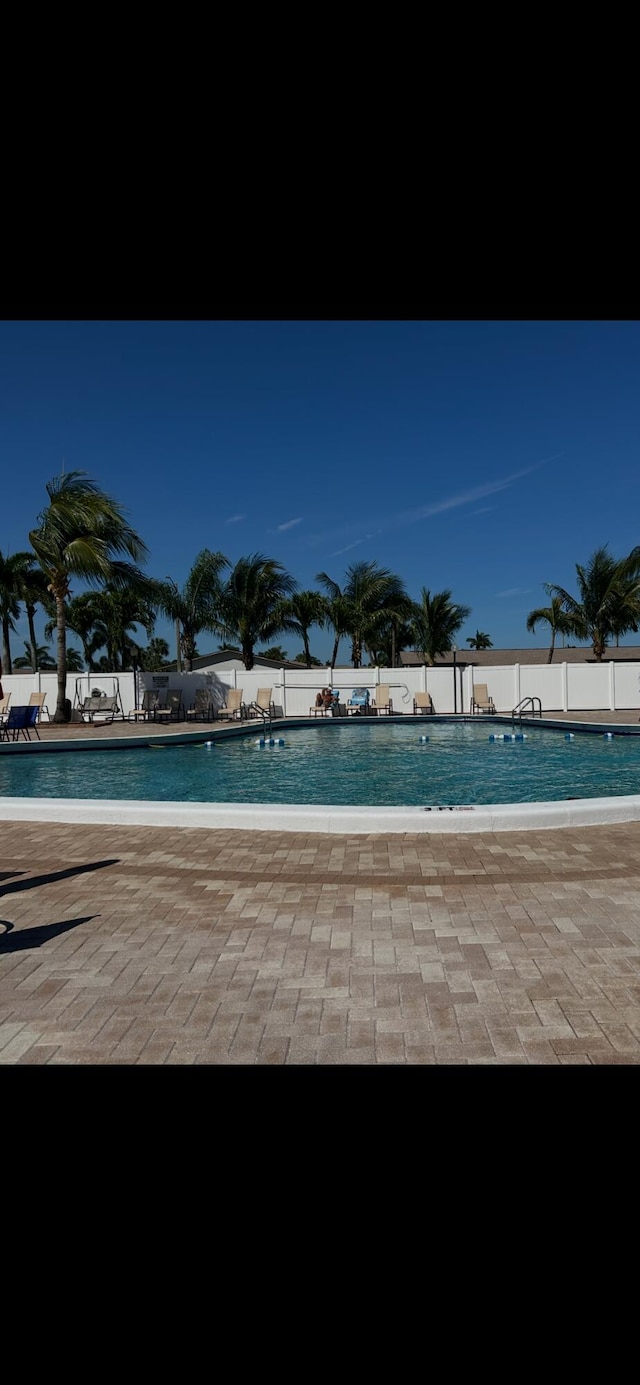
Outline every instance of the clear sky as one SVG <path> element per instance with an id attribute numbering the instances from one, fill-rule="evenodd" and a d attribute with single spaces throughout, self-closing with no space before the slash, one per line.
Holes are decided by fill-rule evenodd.
<path id="1" fill-rule="evenodd" d="M 224 552 L 232 562 L 256 551 L 280 560 L 303 587 L 315 587 L 315 574 L 324 569 L 341 585 L 349 563 L 371 559 L 401 574 L 412 597 L 450 587 L 454 599 L 473 608 L 458 643 L 479 629 L 489 634 L 495 647 L 547 646 L 547 626 L 527 635 L 526 614 L 549 601 L 541 584 L 552 580 L 575 591 L 575 566 L 605 542 L 617 558 L 640 542 L 639 402 L 640 326 L 637 322 L 212 321 L 118 322 L 6 322 L 0 325 L 0 451 L 3 475 L 0 548 L 5 553 L 28 548 L 28 535 L 47 499 L 44 484 L 62 470 L 84 470 L 119 501 L 150 550 L 147 571 L 182 583 L 202 547 Z M 323 660 L 331 652 L 331 634 L 313 630 L 311 650 Z M 219 638 L 200 635 L 199 653 L 217 649 Z M 291 659 L 302 647 L 290 636 L 279 639 Z M 18 655 L 28 631 L 23 619 L 11 650 Z M 156 631 L 175 646 L 170 626 L 160 621 Z M 36 630 L 41 640 L 44 621 L 39 611 Z M 349 660 L 345 641 L 339 659 Z"/>

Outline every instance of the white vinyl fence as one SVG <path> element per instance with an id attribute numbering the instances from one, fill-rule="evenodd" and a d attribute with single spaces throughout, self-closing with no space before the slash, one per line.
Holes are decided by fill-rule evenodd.
<path id="1" fill-rule="evenodd" d="M 247 706 L 256 699 L 259 689 L 270 689 L 277 716 L 308 716 L 318 691 L 327 686 L 339 692 L 341 701 L 345 703 L 356 687 L 367 687 L 373 701 L 378 684 L 389 685 L 394 714 L 412 714 L 415 692 L 430 692 L 436 714 L 469 713 L 474 684 L 485 684 L 498 712 L 509 713 L 526 697 L 540 698 L 544 715 L 559 711 L 640 709 L 640 663 L 616 663 L 611 661 L 600 664 L 511 665 L 485 668 L 468 666 L 400 669 L 304 669 L 258 670 L 230 669 L 217 672 L 170 673 L 70 674 L 67 679 L 67 696 L 75 708 L 96 689 L 111 697 L 117 690 L 125 717 L 141 700 L 145 689 L 157 689 L 162 697 L 180 689 L 185 709 L 193 705 L 197 688 L 208 688 L 214 707 L 223 706 L 228 688 L 240 688 Z M 11 695 L 11 706 L 26 705 L 32 691 L 45 692 L 48 711 L 54 713 L 57 697 L 56 673 L 20 673 L 2 677 L 3 691 Z"/>

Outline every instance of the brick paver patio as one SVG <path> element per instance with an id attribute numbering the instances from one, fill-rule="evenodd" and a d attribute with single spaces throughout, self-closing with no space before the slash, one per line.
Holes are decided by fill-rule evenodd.
<path id="1" fill-rule="evenodd" d="M 355 836 L 4 823 L 0 839 L 0 1064 L 637 1064 L 640 1060 L 640 824 L 487 835 Z"/>

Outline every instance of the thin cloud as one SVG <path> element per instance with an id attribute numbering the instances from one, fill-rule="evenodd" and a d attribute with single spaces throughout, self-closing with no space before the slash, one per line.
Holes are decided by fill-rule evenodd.
<path id="1" fill-rule="evenodd" d="M 278 525 L 277 528 L 277 532 L 284 532 L 289 530 L 302 522 L 302 517 L 298 517 Z"/>
<path id="2" fill-rule="evenodd" d="M 242 521 L 246 519 L 246 514 L 240 514 L 229 517 L 225 520 L 225 524 L 229 525 L 237 523 Z"/>
<path id="3" fill-rule="evenodd" d="M 490 512 L 496 507 L 490 506 L 485 506 L 473 512 L 472 511 L 473 515 L 478 515 Z"/>
<path id="4" fill-rule="evenodd" d="M 435 516 L 470 504 L 507 489 L 521 479 L 564 454 L 560 453 L 544 459 L 530 466 L 493 481 L 488 481 L 453 494 L 438 501 L 388 516 L 377 531 L 381 532 L 404 527 Z M 311 536 L 309 542 L 314 546 L 352 536 L 355 528 L 351 527 L 330 533 Z M 358 539 L 351 542 L 347 547 L 351 547 L 364 539 Z M 366 522 L 369 526 L 376 521 L 369 518 Z M 337 552 L 348 550 L 344 548 Z"/>
<path id="5" fill-rule="evenodd" d="M 342 548 L 334 551 L 330 556 L 338 556 L 349 551 L 359 545 L 377 536 L 382 530 L 378 530 L 371 533 L 366 534 L 363 538 L 356 540 Z"/>
<path id="6" fill-rule="evenodd" d="M 530 594 L 532 589 L 528 588 L 515 587 L 495 593 L 495 598 L 507 598 L 526 595 Z"/>

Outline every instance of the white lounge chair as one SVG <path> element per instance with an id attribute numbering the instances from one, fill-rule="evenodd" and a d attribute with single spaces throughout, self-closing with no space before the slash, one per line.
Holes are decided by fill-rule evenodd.
<path id="1" fill-rule="evenodd" d="M 434 714 L 434 708 L 430 692 L 419 693 L 419 692 L 415 694 L 413 702 L 413 710 L 414 714 Z"/>
<path id="2" fill-rule="evenodd" d="M 243 700 L 243 689 L 235 689 L 231 688 L 227 690 L 225 705 L 218 710 L 218 717 L 221 719 L 241 719 L 246 713 L 246 709 Z"/>
<path id="3" fill-rule="evenodd" d="M 496 714 L 496 709 L 492 698 L 488 693 L 488 688 L 486 684 L 476 684 L 473 689 L 470 707 L 471 714 L 481 713 Z"/>
<path id="4" fill-rule="evenodd" d="M 372 704 L 372 708 L 379 715 L 385 712 L 389 715 L 393 713 L 393 703 L 391 698 L 389 685 L 378 685 L 375 690 L 375 697 Z"/>

